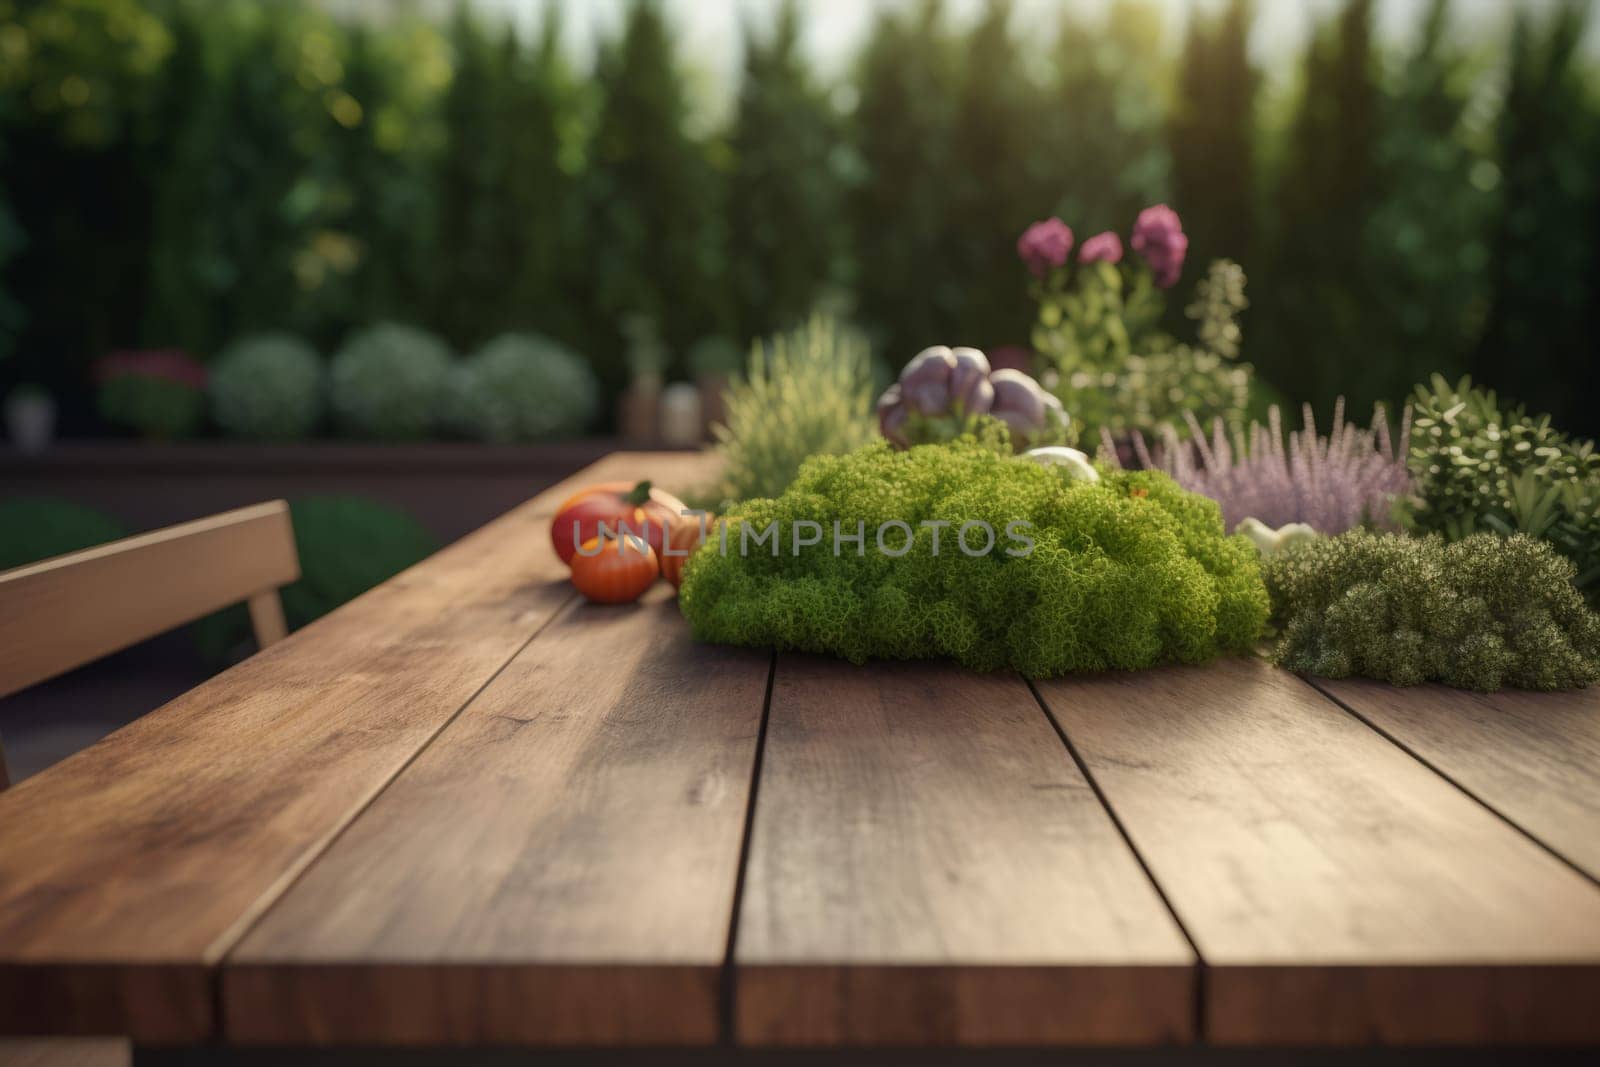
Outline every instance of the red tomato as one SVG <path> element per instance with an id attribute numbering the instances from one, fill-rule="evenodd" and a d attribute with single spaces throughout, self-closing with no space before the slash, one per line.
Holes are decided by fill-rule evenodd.
<path id="1" fill-rule="evenodd" d="M 644 536 L 659 555 L 669 530 L 680 517 L 686 505 L 670 494 L 652 487 L 650 482 L 642 481 L 629 485 L 622 483 L 607 483 L 589 488 L 569 498 L 552 520 L 551 531 L 552 543 L 561 560 L 570 565 L 579 545 L 599 536 L 602 522 L 611 534 L 621 534 L 624 523 L 633 534 Z"/>
<path id="2" fill-rule="evenodd" d="M 583 544 L 583 551 L 574 555 L 571 562 L 571 575 L 574 586 L 589 600 L 600 603 L 627 603 L 637 600 L 654 582 L 659 575 L 659 566 L 653 548 L 634 539 L 624 537 L 618 540 L 591 538 Z"/>
<path id="3" fill-rule="evenodd" d="M 688 556 L 674 553 L 692 553 L 701 544 L 700 516 L 689 516 L 674 525 L 667 540 L 667 550 L 660 555 L 660 564 L 663 577 L 676 589 L 681 586 L 683 572 Z M 706 537 L 715 536 L 715 520 L 707 516 Z"/>

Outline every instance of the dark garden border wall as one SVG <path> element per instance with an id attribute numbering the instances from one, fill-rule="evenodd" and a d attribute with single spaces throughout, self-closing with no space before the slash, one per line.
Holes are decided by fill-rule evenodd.
<path id="1" fill-rule="evenodd" d="M 329 494 L 365 496 L 406 511 L 447 544 L 623 444 L 612 438 L 597 438 L 543 445 L 497 446 L 462 443 L 383 444 L 319 443 L 271 445 L 224 442 L 153 444 L 125 441 L 62 443 L 34 455 L 0 447 L 0 498 L 44 496 L 67 500 L 106 512 L 138 532 L 270 499 Z"/>

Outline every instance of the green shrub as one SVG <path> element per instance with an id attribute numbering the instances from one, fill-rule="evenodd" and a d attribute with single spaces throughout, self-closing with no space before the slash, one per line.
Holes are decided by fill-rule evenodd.
<path id="1" fill-rule="evenodd" d="M 1465 377 L 1454 387 L 1437 374 L 1428 386 L 1419 386 L 1413 400 L 1414 412 L 1409 463 L 1414 492 L 1402 505 L 1401 517 L 1406 530 L 1421 533 L 1438 533 L 1453 541 L 1478 532 L 1525 533 L 1547 541 L 1576 564 L 1576 581 L 1594 606 L 1600 606 L 1600 457 L 1591 441 L 1576 441 L 1552 426 L 1549 416 L 1530 417 L 1520 406 L 1502 407 L 1494 392 L 1474 387 Z"/>
<path id="2" fill-rule="evenodd" d="M 154 440 L 174 440 L 192 436 L 201 426 L 205 408 L 203 391 L 194 385 L 153 375 L 120 374 L 103 382 L 97 391 L 97 408 L 101 417 L 111 424 L 136 431 L 140 436 Z"/>
<path id="3" fill-rule="evenodd" d="M 126 529 L 115 520 L 95 510 L 65 501 L 50 498 L 21 497 L 0 501 L 0 572 L 5 570 L 113 541 L 127 535 Z"/>
<path id="4" fill-rule="evenodd" d="M 1186 434 L 1190 414 L 1206 427 L 1218 417 L 1231 426 L 1243 422 L 1257 387 L 1251 365 L 1239 361 L 1243 337 L 1239 319 L 1248 304 L 1245 273 L 1236 263 L 1226 259 L 1212 262 L 1184 313 L 1195 325 L 1197 344 L 1179 343 L 1156 327 L 1161 299 L 1145 284 L 1127 297 L 1155 303 L 1136 314 L 1123 300 L 1121 276 L 1108 264 L 1096 264 L 1097 271 L 1088 275 L 1083 293 L 1068 299 L 1058 321 L 1046 314 L 1033 342 L 1056 373 L 1054 390 L 1078 423 L 1083 440 L 1096 440 L 1104 430 L 1118 437 L 1134 431 L 1153 436 L 1165 425 Z"/>
<path id="5" fill-rule="evenodd" d="M 452 373 L 449 421 L 455 429 L 469 437 L 496 443 L 515 443 L 570 437 L 581 433 L 598 410 L 598 381 L 583 359 L 556 342 L 535 334 L 505 334 L 491 341 Z"/>
<path id="6" fill-rule="evenodd" d="M 353 436 L 390 440 L 413 440 L 427 437 L 437 426 L 453 360 L 451 351 L 442 340 L 419 328 L 385 322 L 365 329 L 349 339 L 333 360 L 331 370 L 331 402 L 340 427 Z"/>
<path id="7" fill-rule="evenodd" d="M 319 424 L 325 404 L 323 363 L 315 350 L 302 340 L 289 334 L 271 333 L 251 336 L 235 342 L 222 351 L 213 367 L 209 384 L 214 422 L 229 436 L 249 440 L 297 440 L 309 437 Z"/>
<path id="8" fill-rule="evenodd" d="M 1101 470 L 1099 482 L 1074 481 L 1067 471 L 998 453 L 1010 449 L 1002 431 L 991 431 L 991 440 L 920 446 L 899 453 L 881 440 L 844 457 L 815 457 L 780 498 L 747 501 L 728 514 L 726 554 L 715 539 L 689 561 L 679 601 L 699 640 L 830 653 L 851 660 L 950 657 L 973 669 L 1013 668 L 1035 677 L 1109 668 L 1145 668 L 1164 661 L 1196 662 L 1253 646 L 1269 611 L 1255 549 L 1244 537 L 1226 537 L 1216 503 L 1181 489 L 1161 472 Z M 972 521 L 988 522 L 996 534 L 994 551 L 976 557 L 961 551 L 956 532 Z M 893 519 L 915 531 L 908 551 L 896 559 L 878 550 L 878 530 Z M 760 532 L 776 520 L 782 545 L 775 557 L 764 544 L 741 556 L 742 531 Z M 789 532 L 798 520 L 821 524 L 823 543 L 796 552 Z M 847 543 L 836 557 L 832 538 L 835 520 L 846 535 L 864 523 L 866 542 L 860 555 Z M 1006 532 L 1012 521 L 1030 522 L 1034 548 L 1025 555 Z M 882 535 L 890 552 L 903 546 L 907 534 L 891 526 Z M 948 521 L 935 551 L 935 530 L 922 521 Z M 973 548 L 987 539 L 976 527 L 969 533 Z"/>
<path id="9" fill-rule="evenodd" d="M 1282 666 L 1326 677 L 1367 676 L 1401 686 L 1432 680 L 1467 689 L 1491 691 L 1504 687 L 1549 690 L 1583 686 L 1600 679 L 1600 616 L 1589 610 L 1573 585 L 1574 566 L 1542 541 L 1523 535 L 1476 534 L 1452 543 L 1437 536 L 1414 538 L 1354 530 L 1336 537 L 1311 541 L 1266 563 L 1265 574 L 1281 636 L 1273 657 Z"/>
<path id="10" fill-rule="evenodd" d="M 732 500 L 777 496 L 792 482 L 808 456 L 844 454 L 874 438 L 872 366 L 865 338 L 825 315 L 815 315 L 802 327 L 788 334 L 779 334 L 753 346 L 745 379 L 731 383 L 725 392 L 726 422 L 714 428 L 725 463 L 725 495 Z"/>
<path id="11" fill-rule="evenodd" d="M 291 502 L 291 513 L 302 578 L 281 590 L 286 619 L 291 629 L 301 628 L 435 552 L 439 541 L 407 513 L 362 497 L 308 497 Z M 196 639 L 206 656 L 219 661 L 250 638 L 250 627 L 243 608 L 232 608 L 196 623 Z"/>

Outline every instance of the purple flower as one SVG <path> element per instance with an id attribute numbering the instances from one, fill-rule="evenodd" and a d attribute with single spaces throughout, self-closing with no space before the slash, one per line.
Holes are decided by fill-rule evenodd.
<path id="1" fill-rule="evenodd" d="M 1176 284 L 1181 274 L 1188 247 L 1188 241 L 1177 213 L 1164 203 L 1147 208 L 1140 213 L 1133 229 L 1131 243 L 1133 250 L 1145 260 L 1154 274 L 1156 286 L 1169 288 Z"/>
<path id="2" fill-rule="evenodd" d="M 1046 220 L 1034 223 L 1026 229 L 1017 242 L 1017 251 L 1020 259 L 1036 277 L 1042 277 L 1052 269 L 1065 265 L 1074 243 L 1073 231 L 1056 216 Z"/>
<path id="3" fill-rule="evenodd" d="M 1088 263 L 1101 261 L 1116 264 L 1123 258 L 1124 250 L 1119 236 L 1115 232 L 1107 231 L 1088 238 L 1079 249 L 1079 262 Z"/>

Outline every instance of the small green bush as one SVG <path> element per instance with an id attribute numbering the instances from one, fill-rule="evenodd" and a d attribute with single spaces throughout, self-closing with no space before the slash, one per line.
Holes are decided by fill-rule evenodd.
<path id="1" fill-rule="evenodd" d="M 354 436 L 386 440 L 413 440 L 427 437 L 437 428 L 454 357 L 444 341 L 418 328 L 385 322 L 368 328 L 353 336 L 334 357 L 331 369 L 331 403 L 341 429 Z"/>
<path id="2" fill-rule="evenodd" d="M 1402 686 L 1431 680 L 1466 689 L 1492 691 L 1504 686 L 1543 690 L 1581 687 L 1600 679 L 1600 617 L 1588 609 L 1572 582 L 1574 566 L 1542 541 L 1523 535 L 1476 534 L 1452 543 L 1437 536 L 1414 538 L 1358 530 L 1309 542 L 1266 563 L 1265 575 L 1281 637 L 1273 656 L 1281 666 L 1326 677 L 1366 676 Z"/>
<path id="3" fill-rule="evenodd" d="M 428 556 L 440 547 L 436 538 L 407 513 L 361 497 L 321 496 L 291 501 L 291 514 L 302 577 L 281 591 L 286 618 L 292 630 L 301 628 Z M 250 638 L 249 620 L 242 608 L 232 608 L 196 623 L 196 638 L 205 656 L 219 661 Z"/>
<path id="4" fill-rule="evenodd" d="M 823 315 L 815 315 L 804 326 L 788 334 L 779 334 L 753 346 L 745 379 L 733 382 L 723 394 L 727 420 L 714 428 L 725 463 L 725 497 L 734 501 L 779 495 L 790 483 L 810 456 L 845 454 L 876 436 L 873 402 L 872 365 L 867 344 L 860 334 Z"/>
<path id="5" fill-rule="evenodd" d="M 175 440 L 189 437 L 199 430 L 204 417 L 205 393 L 194 385 L 161 377 L 136 374 L 121 374 L 101 383 L 97 393 L 97 410 L 108 423 L 136 431 L 143 437 L 154 440 Z"/>
<path id="6" fill-rule="evenodd" d="M 309 344 L 290 334 L 270 333 L 248 337 L 232 343 L 219 355 L 213 367 L 209 385 L 214 422 L 229 436 L 247 440 L 287 441 L 305 439 L 318 427 L 325 405 L 325 372 L 321 358 Z"/>
<path id="7" fill-rule="evenodd" d="M 1181 489 L 1163 473 L 1101 469 L 1100 482 L 1074 481 L 1065 470 L 1011 457 L 1003 431 L 991 431 L 992 440 L 921 446 L 898 452 L 881 440 L 844 457 L 815 457 L 780 498 L 750 500 L 728 514 L 728 552 L 714 539 L 689 561 L 680 595 L 681 608 L 699 639 L 731 644 L 822 652 L 852 660 L 950 657 L 973 669 L 1013 668 L 1035 677 L 1109 668 L 1138 669 L 1166 661 L 1196 662 L 1252 647 L 1266 620 L 1268 604 L 1255 549 L 1244 537 L 1226 537 L 1216 503 Z M 997 534 L 994 551 L 974 556 L 961 552 L 956 531 L 968 521 L 987 521 Z M 909 550 L 897 559 L 878 550 L 877 531 L 890 520 L 906 522 L 914 533 Z M 783 543 L 776 557 L 765 546 L 741 556 L 742 529 L 760 532 L 776 520 Z M 821 524 L 823 544 L 794 551 L 788 531 L 800 520 Z M 867 537 L 860 556 L 850 544 L 836 557 L 832 539 L 835 520 L 848 535 L 862 522 Z M 1030 522 L 1034 548 L 1024 556 L 1007 554 L 1020 546 L 1005 534 L 1012 521 Z M 886 527 L 885 545 L 895 551 L 905 542 L 905 532 Z M 947 521 L 937 552 L 927 521 Z"/>
<path id="8" fill-rule="evenodd" d="M 1554 428 L 1548 415 L 1530 416 L 1520 406 L 1502 406 L 1494 392 L 1474 387 L 1466 377 L 1454 386 L 1437 374 L 1428 385 L 1417 387 L 1409 464 L 1415 492 L 1402 503 L 1401 519 L 1408 532 L 1438 533 L 1455 540 L 1478 532 L 1525 533 L 1547 541 L 1576 564 L 1578 584 L 1595 607 L 1600 608 L 1600 455 L 1591 441 L 1577 441 Z"/>
<path id="9" fill-rule="evenodd" d="M 20 497 L 0 501 L 0 572 L 5 570 L 113 541 L 127 535 L 126 529 L 115 520 L 95 510 L 62 500 L 42 497 Z"/>
<path id="10" fill-rule="evenodd" d="M 451 374 L 450 423 L 463 435 L 494 443 L 519 443 L 575 436 L 583 431 L 598 410 L 599 384 L 584 359 L 556 342 L 536 334 L 505 334 L 491 341 Z"/>

